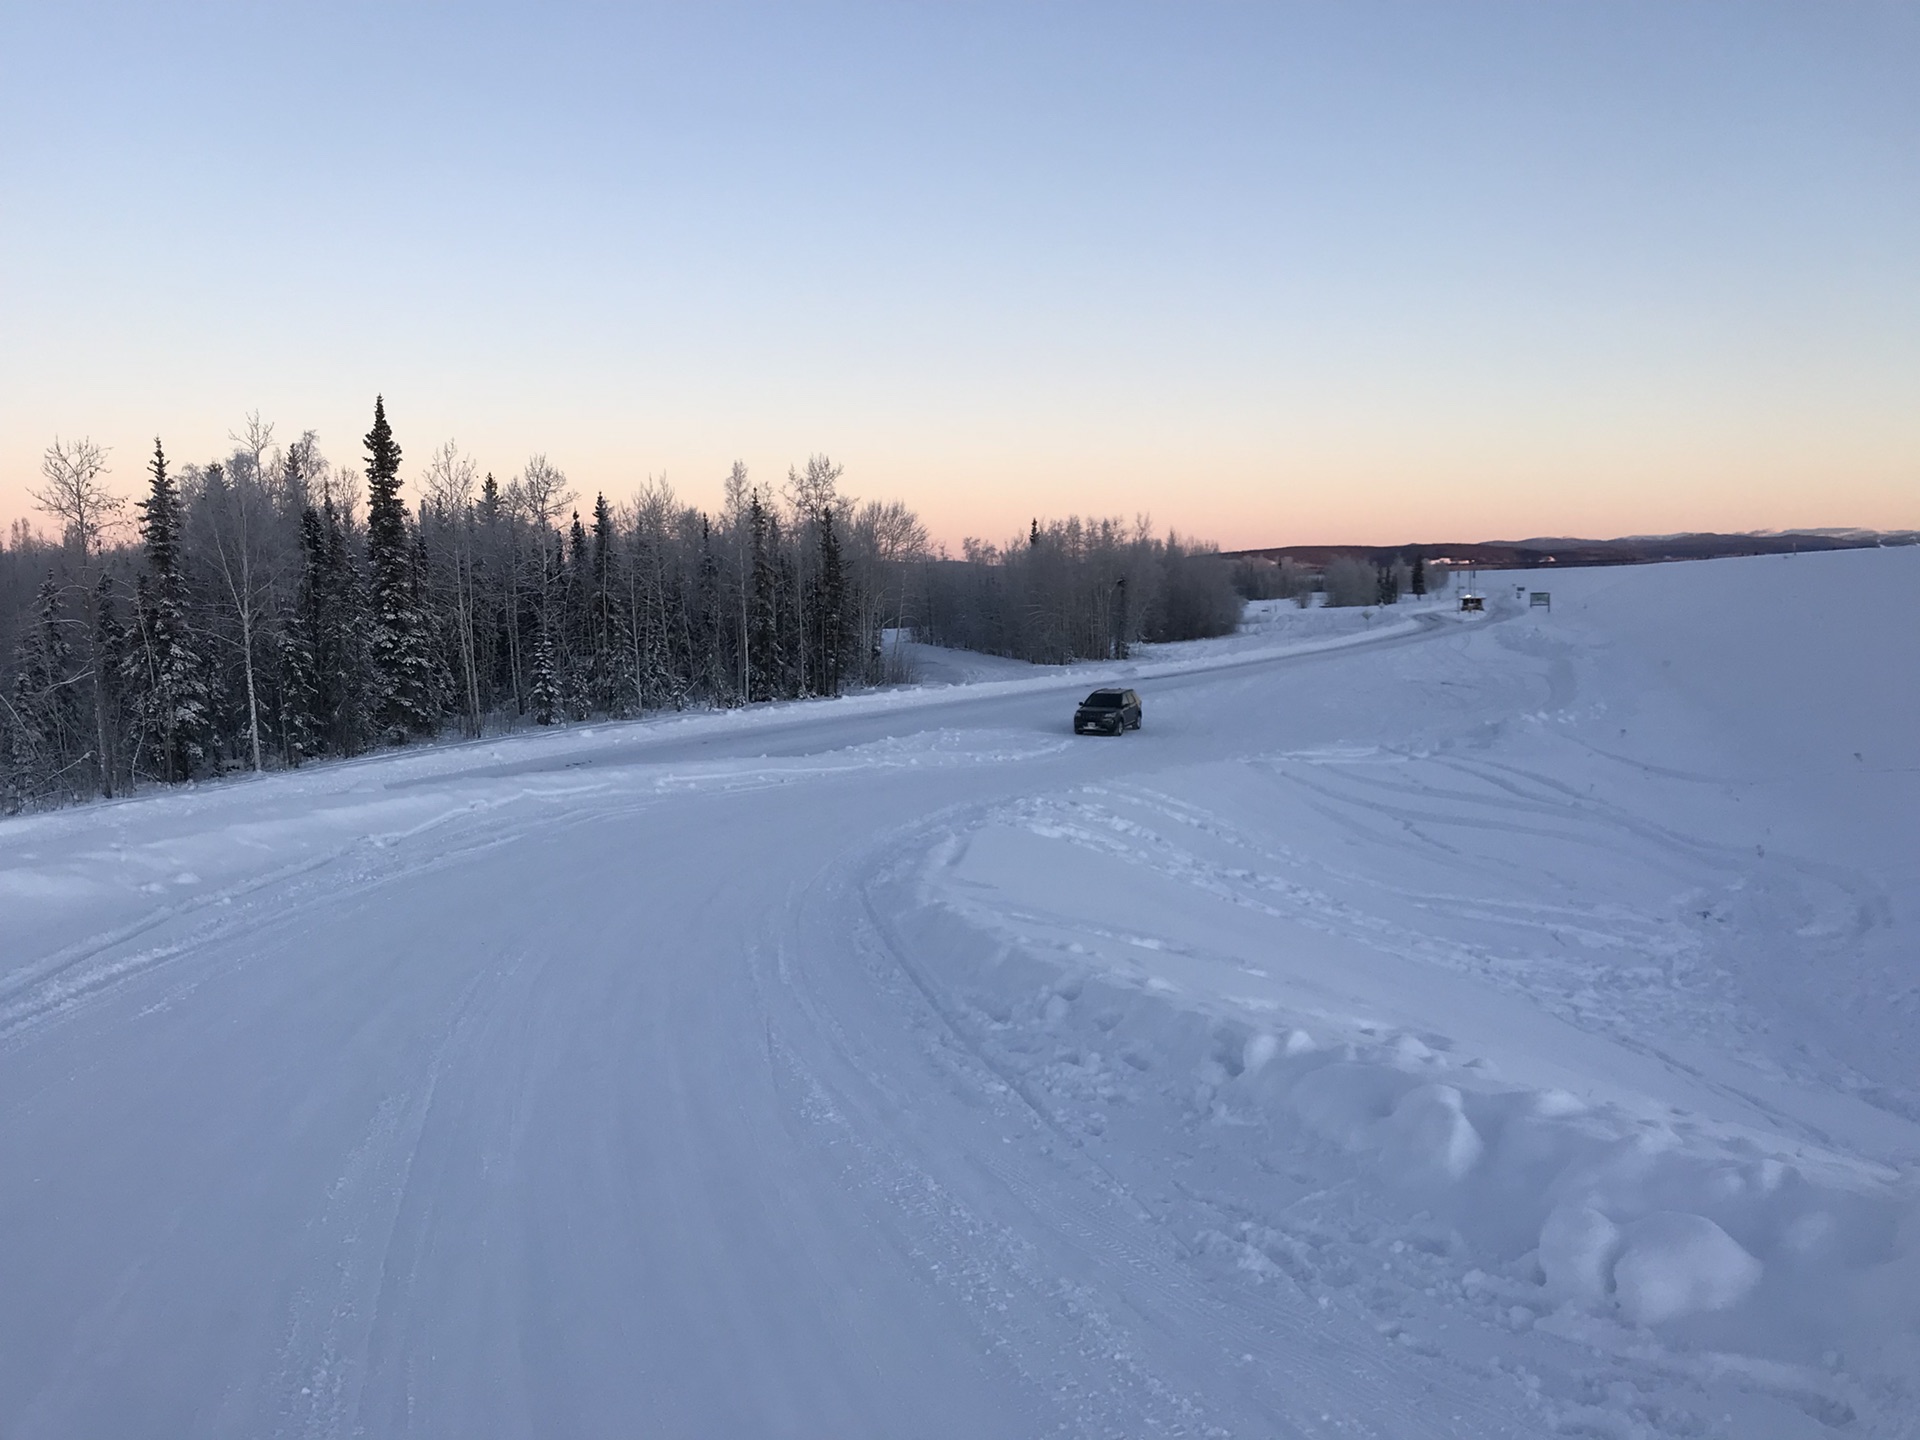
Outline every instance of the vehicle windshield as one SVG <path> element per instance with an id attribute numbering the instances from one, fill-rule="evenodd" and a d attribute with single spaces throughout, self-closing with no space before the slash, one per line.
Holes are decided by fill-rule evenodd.
<path id="1" fill-rule="evenodd" d="M 1099 691 L 1089 695 L 1082 705 L 1087 708 L 1120 708 L 1123 704 L 1123 697 L 1119 692 Z"/>

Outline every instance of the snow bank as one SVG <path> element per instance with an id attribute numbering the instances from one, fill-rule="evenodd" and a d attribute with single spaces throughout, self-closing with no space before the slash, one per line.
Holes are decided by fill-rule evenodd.
<path id="1" fill-rule="evenodd" d="M 1637 1323 L 1653 1325 L 1703 1311 L 1723 1310 L 1746 1298 L 1759 1282 L 1762 1265 L 1713 1221 L 1697 1213 L 1655 1212 L 1632 1222 L 1624 1232 L 1622 1253 L 1613 1267 L 1612 1281 L 1620 1311 Z"/>
<path id="2" fill-rule="evenodd" d="M 1297 1125 L 1364 1161 L 1422 1210 L 1455 1224 L 1480 1264 L 1509 1265 L 1536 1278 L 1552 1300 L 1608 1311 L 1635 1325 L 1657 1326 L 1706 1312 L 1727 1311 L 1757 1296 L 1767 1267 L 1778 1267 L 1793 1294 L 1845 1309 L 1849 1291 L 1882 1290 L 1881 1299 L 1840 1328 L 1920 1324 L 1920 1294 L 1892 1295 L 1883 1278 L 1917 1262 L 1910 1243 L 1920 1209 L 1911 1195 L 1871 1183 L 1871 1175 L 1834 1160 L 1816 1174 L 1782 1161 L 1681 1142 L 1678 1135 L 1609 1109 L 1588 1109 L 1559 1092 L 1468 1088 L 1473 1080 L 1436 1058 L 1410 1061 L 1395 1043 L 1310 1050 L 1297 1039 L 1289 1056 L 1272 1033 L 1260 1030 L 1241 1044 L 1264 1061 L 1207 1087 L 1209 1114 Z"/>
<path id="3" fill-rule="evenodd" d="M 1568 1300 L 1600 1303 L 1613 1293 L 1614 1269 L 1622 1247 L 1621 1229 L 1607 1216 L 1581 1199 L 1557 1205 L 1541 1228 L 1537 1252 L 1542 1275 L 1551 1294 Z"/>
<path id="4" fill-rule="evenodd" d="M 1897 1425 L 1920 1355 L 1920 1196 L 1846 1156 L 1812 1155 L 1798 1165 L 1739 1144 L 1719 1144 L 1557 1091 L 1491 1086 L 1466 1057 L 1416 1056 L 1391 1033 L 1362 1044 L 1249 1025 L 1193 1004 L 1197 997 L 1004 948 L 965 961 L 966 931 L 941 932 L 935 907 L 901 945 L 941 981 L 963 1033 L 1063 1133 L 1151 1194 L 1157 1165 L 1179 1177 L 1178 1225 L 1238 1274 L 1373 1316 L 1385 1335 L 1437 1355 L 1520 1355 L 1537 1383 L 1544 1416 L 1575 1431 L 1604 1424 L 1638 1436 L 1668 1433 L 1631 1420 L 1646 1404 L 1593 1403 L 1578 1353 L 1635 1357 L 1634 1396 L 1661 1373 L 1749 1420 L 1728 1433 L 1795 1436 L 1808 1414 L 1847 1418 L 1874 1411 Z M 1474 1326 L 1499 1339 L 1471 1341 Z"/>

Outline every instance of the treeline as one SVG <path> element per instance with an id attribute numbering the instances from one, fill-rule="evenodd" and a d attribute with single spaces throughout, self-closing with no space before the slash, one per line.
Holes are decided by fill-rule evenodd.
<path id="1" fill-rule="evenodd" d="M 1143 521 L 1130 527 L 1116 521 L 1069 519 L 1043 525 L 1033 520 L 1026 538 L 998 547 L 968 539 L 963 559 L 930 566 L 917 633 L 929 642 L 1045 663 L 1125 657 L 1132 642 L 1199 638 L 1230 633 L 1244 609 L 1228 563 L 1208 548 L 1150 534 Z"/>
<path id="2" fill-rule="evenodd" d="M 1277 561 L 1257 556 L 1237 557 L 1232 563 L 1232 580 L 1237 591 L 1249 600 L 1290 599 L 1304 607 L 1314 603 L 1314 594 L 1321 594 L 1327 607 L 1357 607 L 1396 604 L 1403 594 L 1418 597 L 1444 590 L 1449 582 L 1448 568 L 1416 553 L 1410 560 L 1403 556 L 1380 562 L 1357 555 L 1335 555 L 1319 568 L 1286 556 Z"/>
<path id="3" fill-rule="evenodd" d="M 1231 566 L 1210 549 L 1111 521 L 1033 522 L 1025 539 L 1000 548 L 967 540 L 961 560 L 931 552 L 925 527 L 907 506 L 843 496 L 840 468 L 821 455 L 790 471 L 777 494 L 734 465 L 717 514 L 678 501 L 665 483 L 651 481 L 627 502 L 578 506 L 563 474 L 540 456 L 502 483 L 450 443 L 432 453 L 403 496 L 401 448 L 379 399 L 359 466 L 329 463 L 311 431 L 283 446 L 255 415 L 218 459 L 175 466 L 156 440 L 141 498 L 131 503 L 110 486 L 105 453 L 87 441 L 50 447 L 33 498 L 55 529 L 51 539 L 17 519 L 0 554 L 0 811 L 242 769 L 282 768 L 430 737 L 809 696 L 908 678 L 887 632 L 1046 663 L 1125 655 L 1131 643 L 1226 634 L 1243 609 Z"/>
<path id="4" fill-rule="evenodd" d="M 89 442 L 50 448 L 34 498 L 59 531 L 48 541 L 17 520 L 0 559 L 0 809 L 115 793 L 147 781 L 181 781 L 227 769 L 283 767 L 443 734 L 637 714 L 653 709 L 826 695 L 891 678 L 882 629 L 904 624 L 928 553 L 925 528 L 905 506 L 843 497 L 838 466 L 816 456 L 775 494 L 735 465 L 718 515 L 679 503 L 662 481 L 617 507 L 600 494 L 582 513 L 560 472 L 538 456 L 502 485 L 449 443 L 419 469 L 414 504 L 402 497 L 401 450 L 378 400 L 360 471 L 328 463 L 311 432 L 282 447 L 256 416 L 219 460 L 175 467 L 156 441 L 143 496 L 132 508 L 107 485 L 105 455 Z"/>

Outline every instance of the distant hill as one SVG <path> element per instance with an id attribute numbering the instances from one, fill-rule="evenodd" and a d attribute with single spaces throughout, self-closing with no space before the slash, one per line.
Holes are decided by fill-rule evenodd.
<path id="1" fill-rule="evenodd" d="M 1391 546 L 1297 545 L 1224 552 L 1231 558 L 1289 559 L 1318 569 L 1337 556 L 1355 556 L 1379 563 L 1420 555 L 1429 561 L 1489 569 L 1533 569 L 1546 567 L 1599 566 L 1756 555 L 1920 544 L 1920 531 L 1883 532 L 1852 529 L 1818 529 L 1801 531 L 1734 534 L 1701 533 L 1597 539 L 1542 537 L 1513 541 L 1451 542 L 1415 542 Z"/>

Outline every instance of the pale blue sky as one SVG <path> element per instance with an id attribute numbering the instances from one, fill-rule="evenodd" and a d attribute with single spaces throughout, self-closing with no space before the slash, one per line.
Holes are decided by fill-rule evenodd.
<path id="1" fill-rule="evenodd" d="M 1920 525 L 1920 6 L 1755 4 L 754 6 L 104 6 L 4 4 L 0 30 L 0 520 L 14 515 L 47 441 L 86 432 L 114 447 L 115 480 L 131 491 L 155 430 L 181 460 L 205 456 L 256 406 L 287 435 L 312 425 L 334 459 L 353 459 L 378 389 L 413 460 L 452 436 L 503 477 L 543 450 L 588 494 L 660 472 L 704 504 L 736 455 L 769 481 L 816 449 L 845 462 L 850 489 L 913 502 L 944 539 L 1013 533 L 1031 512 L 1139 513 L 1234 544 L 1837 524 Z"/>

